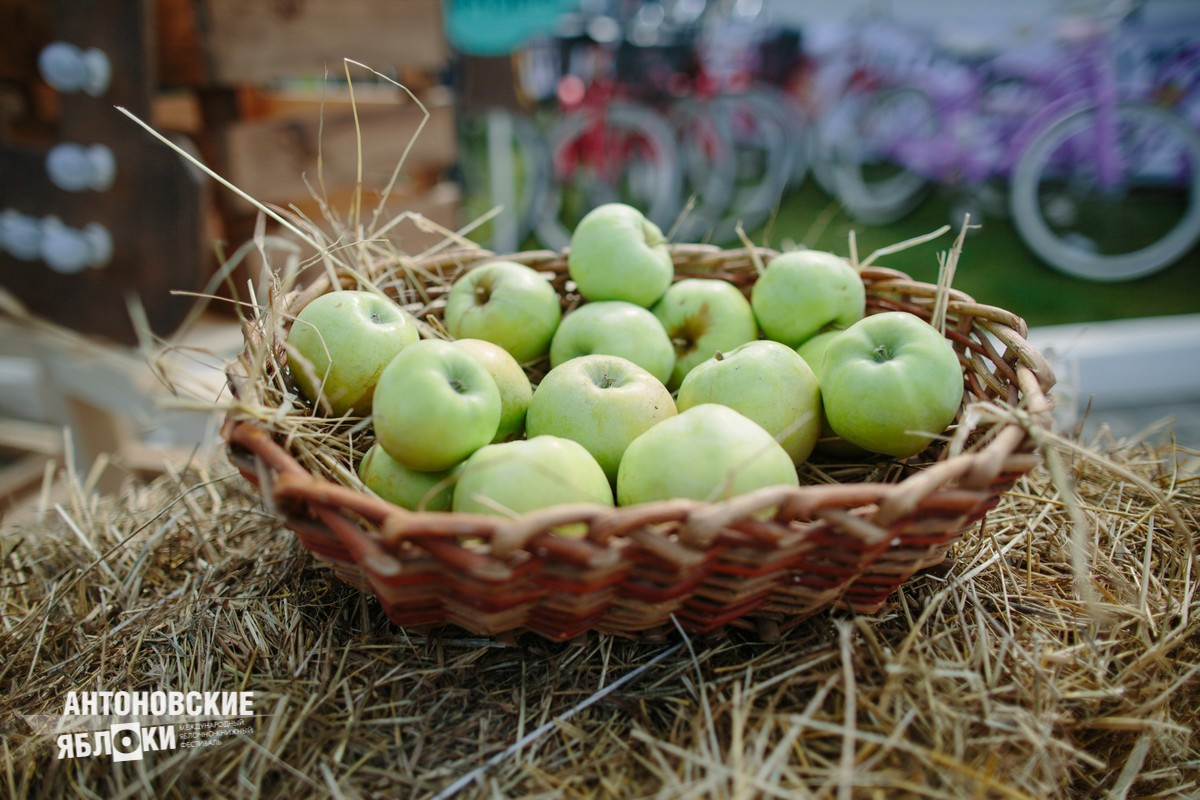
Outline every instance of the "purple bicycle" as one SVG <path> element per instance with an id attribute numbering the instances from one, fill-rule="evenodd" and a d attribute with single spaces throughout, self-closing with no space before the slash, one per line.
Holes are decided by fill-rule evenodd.
<path id="1" fill-rule="evenodd" d="M 956 71 L 941 68 L 916 72 L 908 84 L 879 92 L 857 117 L 854 133 L 843 146 L 858 159 L 842 158 L 836 179 L 839 194 L 852 214 L 858 204 L 878 213 L 885 201 L 912 203 L 912 197 L 883 197 L 880 189 L 897 185 L 886 169 L 923 179 L 914 193 L 934 181 L 966 189 L 959 195 L 983 206 L 1008 183 L 1008 206 L 1016 230 L 1032 251 L 1052 267 L 1075 276 L 1098 281 L 1126 280 L 1150 274 L 1175 262 L 1200 241 L 1200 134 L 1170 109 L 1129 97 L 1119 89 L 1114 63 L 1114 36 L 1123 11 L 1094 17 L 1065 19 L 1060 30 L 1058 57 L 1042 64 L 1014 58 L 979 59 Z"/>

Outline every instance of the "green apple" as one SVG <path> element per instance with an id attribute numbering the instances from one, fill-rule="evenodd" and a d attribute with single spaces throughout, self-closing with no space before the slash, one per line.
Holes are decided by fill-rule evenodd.
<path id="1" fill-rule="evenodd" d="M 964 393 L 962 368 L 950 342 L 921 318 L 907 312 L 893 311 L 868 316 L 846 329 L 830 342 L 823 357 L 819 375 L 827 419 L 832 430 L 842 438 L 869 451 L 905 458 L 920 452 L 956 418 Z"/>
<path id="2" fill-rule="evenodd" d="M 627 449 L 619 467 L 617 483 L 617 504 L 628 505 L 680 497 L 706 501 L 718 501 L 764 487 L 780 485 L 798 486 L 798 475 L 790 457 L 780 444 L 763 428 L 739 412 L 721 404 L 701 404 L 690 408 L 655 425 L 632 442 Z"/>
<path id="3" fill-rule="evenodd" d="M 343 290 L 324 294 L 309 302 L 297 315 L 288 334 L 286 346 L 290 373 L 301 393 L 325 413 L 337 416 L 349 413 L 364 416 L 370 412 L 373 393 L 380 373 L 397 353 L 420 338 L 415 320 L 395 303 L 374 291 Z"/>
<path id="4" fill-rule="evenodd" d="M 817 453 L 831 458 L 844 459 L 860 458 L 870 452 L 848 442 L 835 434 L 829 424 L 824 411 L 822 394 L 821 425 L 818 439 L 814 449 Z M 811 337 L 795 350 L 809 365 L 819 377 L 825 351 L 842 330 L 828 330 Z"/>
<path id="5" fill-rule="evenodd" d="M 669 380 L 675 363 L 675 350 L 659 320 L 645 308 L 625 301 L 599 301 L 585 304 L 568 313 L 561 322 L 550 345 L 550 362 L 552 369 L 572 358 L 592 354 L 606 354 L 626 358 L 649 372 L 664 384 Z"/>
<path id="6" fill-rule="evenodd" d="M 547 353 L 551 339 L 561 319 L 561 304 L 557 292 L 548 280 L 531 267 L 515 262 L 502 260 L 490 262 L 468 271 L 456 280 L 447 298 L 444 320 L 447 329 L 454 338 L 479 338 L 504 347 L 518 362 L 525 363 L 539 358 Z"/>
<path id="7" fill-rule="evenodd" d="M 699 364 L 688 373 L 679 387 L 677 401 L 679 412 L 706 403 L 717 403 L 733 408 L 761 426 L 781 444 L 796 466 L 805 461 L 813 451 L 821 426 L 821 397 L 817 377 L 806 361 L 792 349 L 771 340 L 758 340 L 746 343 Z"/>
<path id="8" fill-rule="evenodd" d="M 601 467 L 583 446 L 571 440 L 548 435 L 488 445 L 468 458 L 462 467 L 454 494 L 452 510 L 459 513 L 477 513 L 512 516 L 556 505 L 581 503 L 613 506 L 612 490 Z M 569 529 L 560 533 L 576 532 Z"/>
<path id="9" fill-rule="evenodd" d="M 676 404 L 669 391 L 656 377 L 627 359 L 616 356 L 594 354 L 574 358 L 555 367 L 544 377 L 534 393 L 527 416 L 527 434 L 531 437 L 554 435 L 578 442 L 588 450 L 600 465 L 609 480 L 615 482 L 622 455 L 629 443 L 652 426 L 676 413 Z"/>
<path id="10" fill-rule="evenodd" d="M 808 339 L 796 348 L 796 352 L 806 361 L 818 377 L 826 349 L 836 336 L 841 333 L 841 328 L 822 332 Z"/>
<path id="11" fill-rule="evenodd" d="M 688 372 L 696 365 L 712 357 L 719 351 L 727 351 L 757 338 L 758 332 L 751 304 L 737 287 L 721 279 L 689 278 L 673 283 L 651 310 L 667 332 L 675 349 L 676 361 L 668 386 L 673 389 L 678 387 Z"/>
<path id="12" fill-rule="evenodd" d="M 568 253 L 568 272 L 583 297 L 590 301 L 622 300 L 647 308 L 660 298 L 674 277 L 674 266 L 666 240 L 660 229 L 636 208 L 620 203 L 610 203 L 593 208 L 579 222 L 573 232 Z"/>
<path id="13" fill-rule="evenodd" d="M 451 507 L 453 493 L 455 468 L 432 472 L 424 472 L 410 469 L 393 458 L 376 442 L 368 450 L 359 465 L 358 474 L 365 485 L 382 498 L 399 506 L 411 510 L 448 511 Z"/>
<path id="14" fill-rule="evenodd" d="M 847 327 L 862 318 L 865 312 L 865 289 L 860 276 L 846 260 L 831 253 L 807 250 L 798 250 L 781 254 L 770 261 L 755 283 L 751 293 L 751 302 L 757 322 L 766 337 L 795 348 L 817 333 L 827 329 Z"/>
<path id="15" fill-rule="evenodd" d="M 397 354 L 380 375 L 373 403 L 374 426 L 377 440 L 392 458 L 409 468 L 420 471 L 435 471 L 448 469 L 494 439 L 501 419 L 501 398 L 496 383 L 484 366 L 465 350 L 444 340 L 426 339 L 412 344 Z"/>
<path id="16" fill-rule="evenodd" d="M 489 371 L 500 393 L 501 407 L 501 419 L 494 441 L 499 442 L 519 437 L 523 430 L 527 410 L 533 391 L 529 378 L 514 357 L 500 346 L 482 339 L 459 339 L 452 342 L 458 347 L 465 350 Z"/>

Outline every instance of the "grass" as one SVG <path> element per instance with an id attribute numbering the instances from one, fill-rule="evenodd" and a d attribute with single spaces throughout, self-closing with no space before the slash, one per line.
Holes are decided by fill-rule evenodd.
<path id="1" fill-rule="evenodd" d="M 968 239 L 954 285 L 980 302 L 1002 307 L 1024 317 L 1030 326 L 1037 326 L 1155 316 L 1200 313 L 1200 297 L 1195 284 L 1200 275 L 1200 248 L 1192 250 L 1185 258 L 1166 269 L 1141 279 L 1116 283 L 1096 283 L 1061 274 L 1037 259 L 1024 245 L 1008 219 L 988 218 Z M 950 199 L 943 193 L 934 194 L 909 216 L 891 225 L 870 226 L 854 222 L 810 180 L 784 198 L 775 219 L 751 235 L 752 240 L 780 247 L 790 241 L 847 255 L 850 231 L 855 233 L 860 255 L 865 255 L 882 246 L 932 231 L 949 221 Z M 950 247 L 949 235 L 945 240 L 888 257 L 886 265 L 909 273 L 918 280 L 937 282 L 937 253 Z"/>

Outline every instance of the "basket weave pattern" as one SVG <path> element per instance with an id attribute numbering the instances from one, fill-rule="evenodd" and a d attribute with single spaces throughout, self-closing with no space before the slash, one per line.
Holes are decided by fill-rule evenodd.
<path id="1" fill-rule="evenodd" d="M 302 463 L 289 436 L 265 415 L 231 411 L 222 430 L 233 462 L 308 549 L 348 583 L 376 596 L 391 621 L 410 628 L 451 623 L 483 636 L 528 631 L 561 641 L 589 630 L 633 636 L 657 635 L 675 626 L 700 633 L 736 625 L 771 636 L 833 605 L 874 612 L 911 574 L 942 562 L 958 535 L 982 518 L 1016 480 L 1039 463 L 1033 426 L 1048 426 L 1052 372 L 1040 354 L 1025 342 L 1025 323 L 1014 314 L 949 290 L 945 329 L 964 366 L 965 404 L 983 401 L 1026 411 L 1029 422 L 974 425 L 959 448 L 937 444 L 905 463 L 882 459 L 862 478 L 767 489 L 716 504 L 680 499 L 621 508 L 560 506 L 510 519 L 480 515 L 407 511 Z M 287 382 L 261 356 L 266 347 L 282 362 L 286 320 L 312 298 L 331 289 L 332 280 L 324 278 L 284 299 L 284 320 L 261 318 L 246 324 L 247 351 L 227 369 L 232 391 L 248 407 L 269 408 L 278 394 L 267 389 Z M 463 271 L 495 257 L 483 251 L 455 251 L 418 261 L 381 265 L 372 281 L 436 329 L 449 283 Z M 758 273 L 755 262 L 769 263 L 775 251 L 677 245 L 673 249 L 677 277 L 718 277 L 748 291 Z M 862 271 L 869 312 L 905 310 L 931 320 L 938 288 L 889 269 L 869 267 Z M 567 283 L 565 254 L 541 251 L 506 256 L 551 275 L 567 310 L 579 302 Z M 550 532 L 559 525 L 582 522 L 588 529 L 583 539 L 565 538 Z M 370 432 L 359 425 L 354 449 L 360 457 L 370 443 Z M 833 462 L 821 464 L 823 476 L 855 475 Z M 340 275 L 341 288 L 355 288 L 354 278 Z"/>

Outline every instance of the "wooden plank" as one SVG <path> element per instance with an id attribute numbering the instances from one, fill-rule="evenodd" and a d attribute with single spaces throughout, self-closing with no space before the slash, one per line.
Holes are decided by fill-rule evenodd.
<path id="1" fill-rule="evenodd" d="M 64 440 L 61 428 L 58 426 L 18 419 L 5 418 L 0 420 L 0 450 L 6 450 L 29 454 L 37 454 L 45 456 L 56 456 L 62 453 Z"/>
<path id="2" fill-rule="evenodd" d="M 0 253 L 0 274 L 5 284 L 32 312 L 80 331 L 124 342 L 137 341 L 126 303 L 135 294 L 143 301 L 153 331 L 170 334 L 190 309 L 192 300 L 171 295 L 173 290 L 198 290 L 211 274 L 204 237 L 207 185 L 172 151 L 148 135 L 113 107 L 121 105 L 146 120 L 151 106 L 150 54 L 146 49 L 149 0 L 96 0 L 82 4 L 67 0 L 56 0 L 52 8 L 53 37 L 106 52 L 112 63 L 112 82 L 101 98 L 79 93 L 56 94 L 59 106 L 57 133 L 61 141 L 106 145 L 112 152 L 118 167 L 113 185 L 103 193 L 62 191 L 51 184 L 45 169 L 46 147 L 0 144 L 0 206 L 34 217 L 54 216 L 76 229 L 95 222 L 107 228 L 113 241 L 112 261 L 104 267 L 73 274 L 54 273 L 45 263 L 19 261 L 6 252 Z"/>
<path id="3" fill-rule="evenodd" d="M 208 83 L 229 85 L 266 82 L 281 78 L 332 73 L 340 76 L 344 57 L 359 61 L 381 71 L 413 69 L 438 70 L 448 59 L 440 0 L 282 0 L 278 2 L 246 2 L 242 0 L 157 0 L 159 17 L 160 76 L 164 83 Z"/>
<path id="4" fill-rule="evenodd" d="M 38 77 L 37 57 L 43 44 L 49 39 L 51 10 L 43 0 L 0 0 L 0 30 L 4 35 L 0 45 L 0 80 L 24 84 L 33 82 Z"/>
<path id="5" fill-rule="evenodd" d="M 54 460 L 42 454 L 32 454 L 20 458 L 10 463 L 0 464 L 0 498 L 4 503 L 4 507 L 0 507 L 0 513 L 6 512 L 16 505 L 20 498 L 44 480 L 47 464 Z"/>
<path id="6" fill-rule="evenodd" d="M 318 160 L 327 192 L 332 195 L 356 184 L 359 172 L 359 136 L 361 130 L 362 181 L 365 193 L 385 188 L 410 139 L 417 131 L 423 115 L 411 102 L 399 106 L 360 109 L 357 124 L 352 113 L 325 114 L 323 125 L 319 113 L 303 118 L 233 123 L 225 133 L 225 176 L 257 200 L 282 205 L 310 200 L 313 194 L 305 180 L 318 189 Z M 429 107 L 431 115 L 404 162 L 401 174 L 411 176 L 440 171 L 452 164 L 456 156 L 455 130 L 452 104 L 446 98 Z M 247 214 L 253 206 L 239 197 L 236 210 Z"/>

